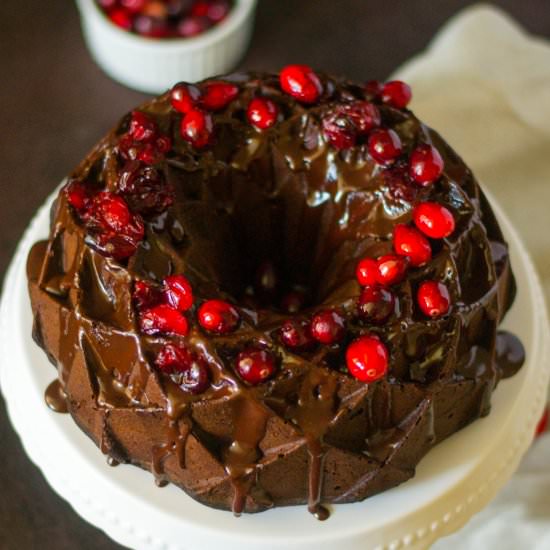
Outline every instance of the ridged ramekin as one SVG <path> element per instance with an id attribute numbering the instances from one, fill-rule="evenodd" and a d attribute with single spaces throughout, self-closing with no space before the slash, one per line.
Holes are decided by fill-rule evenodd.
<path id="1" fill-rule="evenodd" d="M 188 38 L 160 39 L 142 37 L 119 28 L 110 21 L 93 0 L 77 0 L 85 39 L 92 55 L 98 64 L 114 79 L 130 87 L 144 92 L 156 94 L 163 92 L 179 80 L 192 82 L 211 76 L 227 72 L 234 68 L 244 53 L 249 43 L 253 27 L 254 15 L 257 0 L 236 0 L 235 4 L 225 20 L 199 36 Z"/>

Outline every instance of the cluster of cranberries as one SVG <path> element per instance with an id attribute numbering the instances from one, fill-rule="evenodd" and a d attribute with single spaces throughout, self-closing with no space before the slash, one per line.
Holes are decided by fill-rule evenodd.
<path id="1" fill-rule="evenodd" d="M 387 288 L 402 281 L 408 267 L 419 267 L 424 265 L 433 257 L 429 238 L 440 239 L 447 237 L 454 231 L 455 223 L 453 214 L 444 206 L 434 202 L 422 202 L 413 209 L 413 219 L 415 227 L 400 223 L 394 228 L 393 239 L 394 254 L 382 256 L 376 259 L 365 257 L 358 262 L 355 274 L 360 285 L 364 287 L 359 300 L 359 310 L 361 315 L 372 323 L 383 323 L 392 313 L 395 300 L 394 294 Z M 441 282 L 429 280 L 421 283 L 417 291 L 417 302 L 423 313 L 429 317 L 434 318 L 445 315 L 450 307 L 450 297 L 447 287 Z"/>
<path id="2" fill-rule="evenodd" d="M 174 86 L 171 91 L 170 96 L 172 107 L 182 115 L 180 126 L 180 132 L 183 139 L 198 149 L 202 148 L 212 143 L 214 135 L 214 128 L 212 113 L 223 109 L 239 96 L 240 90 L 236 84 L 224 81 L 209 81 L 199 86 L 181 83 Z M 248 105 L 246 115 L 249 123 L 259 131 L 267 130 L 275 124 L 279 115 L 279 108 L 273 100 L 267 97 L 257 96 L 251 100 Z"/>
<path id="3" fill-rule="evenodd" d="M 170 137 L 160 131 L 156 122 L 148 114 L 135 110 L 131 114 L 128 130 L 119 140 L 117 147 L 118 154 L 123 164 L 119 174 L 117 186 L 118 192 L 124 196 L 133 211 L 146 215 L 152 215 L 161 213 L 174 203 L 174 189 L 166 182 L 163 174 L 160 169 L 156 167 L 172 149 L 172 141 Z"/>
<path id="4" fill-rule="evenodd" d="M 143 240 L 145 232 L 143 220 L 140 215 L 132 212 L 122 196 L 109 192 L 92 193 L 89 184 L 73 179 L 65 188 L 65 194 L 69 203 L 74 209 L 89 233 L 94 237 L 96 245 L 99 251 L 118 260 L 125 260 L 135 253 L 139 244 Z"/>
<path id="5" fill-rule="evenodd" d="M 345 319 L 336 309 L 325 309 L 315 314 L 310 322 L 303 320 L 288 320 L 281 326 L 280 335 L 282 343 L 288 348 L 295 351 L 303 351 L 311 348 L 317 344 L 331 345 L 340 343 L 345 338 Z M 387 349 L 377 336 L 371 335 L 364 335 L 353 341 L 346 350 L 346 361 L 349 372 L 358 379 L 364 382 L 372 382 L 379 379 L 385 375 L 388 367 L 389 355 Z"/>
<path id="6" fill-rule="evenodd" d="M 426 236 L 433 238 L 443 238 L 449 236 L 454 230 L 455 222 L 452 213 L 442 205 L 430 202 L 418 204 L 414 210 L 413 217 L 416 228 L 401 223 L 394 228 L 393 243 L 395 254 L 385 255 L 375 259 L 367 257 L 359 261 L 356 270 L 356 276 L 359 284 L 363 287 L 357 303 L 357 312 L 359 317 L 372 324 L 383 324 L 394 312 L 397 299 L 390 287 L 402 281 L 409 266 L 416 267 L 424 265 L 431 259 L 432 253 L 430 244 Z M 384 376 L 388 365 L 388 352 L 385 346 L 376 336 L 366 335 L 354 341 L 348 348 L 346 353 L 347 365 L 351 374 L 362 381 L 369 382 Z M 446 314 L 450 307 L 450 297 L 447 287 L 439 281 L 428 280 L 421 283 L 417 291 L 417 303 L 424 314 L 432 319 Z"/>
<path id="7" fill-rule="evenodd" d="M 137 281 L 134 286 L 133 299 L 139 314 L 140 328 L 147 335 L 170 334 L 180 336 L 186 336 L 190 330 L 186 314 L 194 305 L 194 298 L 192 288 L 187 278 L 182 275 L 172 275 L 165 278 L 160 288 L 144 281 Z M 202 303 L 196 312 L 199 325 L 208 333 L 222 335 L 232 332 L 239 326 L 240 316 L 237 310 L 229 303 L 221 300 L 213 299 Z"/>
<path id="8" fill-rule="evenodd" d="M 284 322 L 280 330 L 280 340 L 287 349 L 297 352 L 310 350 L 316 345 L 320 344 L 329 346 L 339 344 L 344 340 L 346 332 L 344 316 L 336 309 L 325 309 L 316 313 L 310 321 L 303 319 L 289 319 Z M 372 382 L 379 379 L 385 375 L 388 367 L 389 355 L 387 349 L 377 336 L 369 335 L 360 336 L 350 344 L 346 351 L 346 361 L 349 372 L 358 379 L 364 382 Z"/>
<path id="9" fill-rule="evenodd" d="M 150 116 L 143 112 L 139 111 L 133 111 L 130 116 L 128 131 L 121 137 L 117 146 L 118 151 L 121 157 L 126 160 L 136 160 L 148 165 L 158 164 L 172 148 L 172 142 L 170 137 L 160 131 L 157 124 Z"/>
<path id="10" fill-rule="evenodd" d="M 97 0 L 98 4 L 114 24 L 123 29 L 149 38 L 175 38 L 180 37 L 187 38 L 199 35 L 224 20 L 232 8 L 232 0 Z"/>
<path id="11" fill-rule="evenodd" d="M 389 164 L 402 153 L 402 147 L 398 136 L 392 129 L 379 129 L 381 119 L 379 109 L 372 103 L 360 100 L 336 106 L 322 120 L 323 131 L 326 138 L 336 149 L 344 149 L 354 146 L 359 138 L 369 136 L 369 150 L 376 161 L 385 164 Z M 200 149 L 212 143 L 214 128 L 211 113 L 225 108 L 238 96 L 240 91 L 237 85 L 223 81 L 209 81 L 200 86 L 183 83 L 177 84 L 171 91 L 170 97 L 173 108 L 182 114 L 180 129 L 182 138 Z M 282 69 L 279 75 L 279 83 L 282 90 L 304 105 L 314 105 L 323 95 L 323 85 L 316 73 L 308 65 L 288 65 Z M 248 122 L 260 132 L 272 127 L 279 119 L 280 111 L 275 101 L 268 97 L 258 95 L 249 102 L 246 112 Z M 381 86 L 377 96 L 388 105 L 401 108 L 405 107 L 411 96 L 410 89 L 405 83 L 394 81 Z"/>
<path id="12" fill-rule="evenodd" d="M 195 303 L 192 288 L 188 280 L 182 275 L 172 275 L 164 279 L 163 284 L 159 287 L 143 281 L 137 281 L 134 286 L 133 298 L 138 314 L 140 330 L 147 335 L 162 335 L 185 336 L 189 333 L 189 322 L 187 316 Z M 170 376 L 184 390 L 194 394 L 203 393 L 209 385 L 209 372 L 206 360 L 182 345 L 171 343 L 164 346 L 156 357 L 155 364 L 160 371 Z M 223 300 L 212 299 L 204 302 L 196 309 L 197 322 L 203 330 L 210 334 L 221 335 L 229 334 L 238 328 L 241 316 L 235 307 Z M 267 380 L 276 372 L 276 357 L 268 350 L 257 347 L 250 347 L 240 352 L 235 361 L 235 369 L 243 380 L 252 385 L 256 385 Z"/>
<path id="13" fill-rule="evenodd" d="M 374 160 L 380 164 L 385 165 L 392 163 L 402 152 L 402 145 L 398 134 L 390 129 L 379 128 L 381 123 L 380 110 L 370 101 L 357 100 L 350 103 L 336 106 L 324 116 L 322 123 L 324 136 L 333 147 L 338 150 L 346 149 L 354 146 L 361 137 L 367 140 L 369 153 Z M 390 81 L 383 85 L 375 81 L 370 81 L 365 87 L 367 94 L 373 98 L 393 107 L 402 109 L 407 106 L 412 96 L 410 87 L 402 81 Z"/>
<path id="14" fill-rule="evenodd" d="M 186 278 L 181 275 L 174 275 L 166 278 L 163 282 L 163 287 L 159 288 L 143 281 L 137 281 L 134 286 L 133 299 L 139 313 L 139 320 L 141 331 L 148 335 L 165 334 L 171 334 L 181 336 L 187 335 L 189 328 L 189 324 L 185 314 L 192 306 L 194 300 L 191 286 Z"/>
<path id="15" fill-rule="evenodd" d="M 174 190 L 166 181 L 160 170 L 156 166 L 172 148 L 171 139 L 160 131 L 155 121 L 149 115 L 135 110 L 130 117 L 127 132 L 119 138 L 117 151 L 122 164 L 118 177 L 116 192 L 98 191 L 85 182 L 73 180 L 66 186 L 65 193 L 68 201 L 89 233 L 93 236 L 98 250 L 103 254 L 121 261 L 126 260 L 135 253 L 139 244 L 144 238 L 145 230 L 143 218 L 147 216 L 161 213 L 174 202 Z"/>

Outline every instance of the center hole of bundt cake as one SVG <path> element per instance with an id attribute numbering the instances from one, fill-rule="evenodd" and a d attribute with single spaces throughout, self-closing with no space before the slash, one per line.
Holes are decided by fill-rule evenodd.
<path id="1" fill-rule="evenodd" d="M 244 171 L 228 167 L 223 174 L 210 179 L 206 184 L 209 200 L 216 203 L 215 215 L 211 214 L 212 202 L 208 216 L 211 222 L 203 218 L 201 224 L 204 232 L 208 232 L 208 240 L 201 238 L 202 244 L 210 249 L 210 269 L 221 289 L 231 295 L 236 302 L 244 306 L 265 308 L 286 313 L 294 313 L 321 303 L 347 277 L 342 277 L 343 267 L 336 257 L 334 239 L 339 221 L 335 213 L 333 198 L 328 191 L 318 191 L 319 183 L 312 180 L 313 175 L 306 170 L 296 171 L 289 168 L 284 158 L 278 158 L 272 153 L 266 153 L 265 157 L 252 161 Z"/>
<path id="2" fill-rule="evenodd" d="M 254 182 L 250 182 L 250 187 L 256 188 L 236 207 L 233 217 L 233 226 L 234 236 L 239 252 L 240 287 L 234 292 L 236 300 L 245 306 L 266 308 L 287 313 L 295 313 L 322 300 L 321 289 L 322 272 L 314 272 L 317 239 L 314 209 L 302 197 L 296 196 L 291 200 L 278 194 L 274 196 L 262 196 Z"/>

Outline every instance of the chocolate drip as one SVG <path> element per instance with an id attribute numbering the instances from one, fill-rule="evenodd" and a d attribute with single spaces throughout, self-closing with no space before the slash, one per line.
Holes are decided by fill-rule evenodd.
<path id="1" fill-rule="evenodd" d="M 172 444 L 168 443 L 153 447 L 151 459 L 151 471 L 154 477 L 155 484 L 159 487 L 163 487 L 168 486 L 169 482 L 165 475 L 164 462 L 168 456 L 172 454 Z"/>
<path id="2" fill-rule="evenodd" d="M 433 186 L 401 188 L 394 180 L 406 167 L 399 161 L 389 170 L 374 164 L 362 137 L 355 148 L 339 152 L 325 143 L 319 122 L 335 102 L 368 99 L 362 86 L 323 75 L 324 94 L 316 106 L 303 106 L 281 92 L 276 75 L 254 74 L 228 76 L 239 85 L 241 94 L 224 109 L 213 114 L 217 140 L 199 153 L 179 137 L 179 119 L 165 95 L 141 106 L 175 146 L 156 168 L 175 193 L 175 204 L 160 214 L 144 214 L 145 238 L 129 262 L 119 262 L 100 254 L 62 192 L 53 208 L 50 240 L 36 245 L 29 255 L 28 278 L 34 317 L 34 338 L 58 367 L 60 383 L 49 385 L 45 398 L 54 410 L 68 405 L 61 388 L 68 396 L 73 416 L 105 453 L 151 470 L 158 485 L 174 482 L 202 502 L 239 514 L 303 502 L 318 519 L 326 519 L 329 513 L 322 503 L 357 501 L 410 479 L 419 460 L 435 444 L 489 411 L 491 394 L 499 378 L 513 375 L 523 363 L 524 351 L 515 337 L 495 330 L 513 300 L 515 289 L 507 248 L 493 214 L 469 169 L 439 136 L 406 111 L 378 103 L 383 125 L 396 129 L 407 153 L 419 143 L 435 144 L 445 161 L 445 172 Z M 425 266 L 407 271 L 407 280 L 392 288 L 397 298 L 395 312 L 383 325 L 370 325 L 356 318 L 356 301 L 360 291 L 354 273 L 358 258 L 392 253 L 391 234 L 396 223 L 410 223 L 414 204 L 428 200 L 443 203 L 454 212 L 457 230 L 448 238 L 433 242 L 433 259 Z M 142 334 L 132 297 L 135 281 L 148 281 L 159 287 L 166 275 L 183 273 L 191 281 L 196 305 L 185 313 L 191 327 L 186 337 Z M 298 317 L 308 319 L 321 308 L 337 308 L 345 318 L 346 334 L 342 343 L 291 352 L 280 343 L 279 329 L 288 316 L 280 307 L 284 293 L 299 287 L 306 299 Z M 115 191 L 124 161 L 117 146 L 128 125 L 127 116 L 78 167 L 73 177 L 99 190 Z M 351 340 L 368 332 L 384 340 L 392 356 L 388 378 L 368 386 L 350 377 L 345 367 L 345 349 Z M 155 367 L 155 356 L 168 343 L 184 345 L 203 358 L 209 369 L 211 387 L 195 396 Z M 205 334 L 196 322 L 196 307 L 211 297 L 229 300 L 239 308 L 240 326 L 228 335 Z M 249 345 L 267 349 L 277 358 L 277 371 L 267 383 L 247 387 L 234 370 L 234 357 Z M 447 317 L 427 320 L 414 304 L 418 284 L 427 278 L 446 281 L 454 304 Z M 255 131 L 242 117 L 251 99 L 261 93 L 277 102 L 282 119 L 269 131 Z M 268 281 L 269 296 L 250 296 L 256 271 L 269 260 L 279 276 Z"/>
<path id="3" fill-rule="evenodd" d="M 120 465 L 120 462 L 111 456 L 108 456 L 107 459 L 107 464 L 111 467 L 116 467 Z"/>
<path id="4" fill-rule="evenodd" d="M 151 459 L 151 471 L 154 476 L 156 485 L 160 487 L 166 486 L 169 482 L 165 469 L 165 461 L 171 456 L 175 456 L 178 467 L 181 469 L 185 469 L 185 448 L 189 434 L 189 427 L 185 422 L 181 423 L 176 420 L 169 420 L 167 434 L 166 442 L 160 445 L 157 445 L 152 448 Z"/>
<path id="5" fill-rule="evenodd" d="M 297 404 L 289 411 L 290 417 L 299 427 L 304 434 L 306 439 L 309 461 L 309 470 L 308 483 L 309 487 L 308 504 L 308 511 L 320 520 L 328 519 L 329 511 L 321 505 L 325 454 L 326 450 L 323 444 L 323 439 L 337 411 L 336 395 L 338 388 L 337 377 L 332 373 L 319 370 L 310 370 L 302 383 Z"/>
<path id="6" fill-rule="evenodd" d="M 498 331 L 496 339 L 496 362 L 497 366 L 501 372 L 503 378 L 509 378 L 517 373 L 524 363 L 525 359 L 525 350 L 520 340 L 514 335 L 506 331 Z"/>
<path id="7" fill-rule="evenodd" d="M 241 515 L 245 508 L 246 500 L 254 480 L 254 474 L 260 457 L 259 445 L 265 435 L 266 426 L 270 413 L 264 406 L 255 400 L 244 396 L 235 398 L 232 409 L 234 429 L 233 440 L 223 454 L 225 469 L 231 479 L 234 492 L 232 510 L 235 516 Z"/>
<path id="8" fill-rule="evenodd" d="M 110 411 L 108 410 L 104 410 L 99 447 L 101 451 L 104 455 L 108 455 L 111 450 L 112 443 L 109 437 L 108 429 L 108 422 Z"/>
<path id="9" fill-rule="evenodd" d="M 331 513 L 321 504 L 324 464 L 325 453 L 319 439 L 313 438 L 308 438 L 309 472 L 309 484 L 308 511 L 317 519 L 321 521 L 327 520 Z"/>
<path id="10" fill-rule="evenodd" d="M 49 384 L 45 392 L 45 400 L 49 408 L 53 411 L 59 413 L 68 413 L 67 397 L 63 389 L 60 381 L 57 379 Z"/>

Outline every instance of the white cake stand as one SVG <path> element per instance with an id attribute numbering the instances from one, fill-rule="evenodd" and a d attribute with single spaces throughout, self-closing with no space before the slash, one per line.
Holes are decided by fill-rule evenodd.
<path id="1" fill-rule="evenodd" d="M 527 349 L 527 363 L 517 376 L 502 382 L 493 397 L 493 409 L 490 416 L 478 421 L 433 449 L 418 467 L 416 477 L 401 486 L 360 503 L 334 506 L 332 518 L 320 523 L 309 515 L 305 506 L 276 509 L 260 514 L 234 518 L 230 513 L 214 510 L 196 503 L 173 485 L 161 490 L 154 485 L 152 475 L 132 466 L 108 467 L 103 456 L 68 416 L 52 413 L 44 403 L 44 391 L 56 373 L 31 338 L 32 318 L 26 289 L 25 260 L 31 244 L 48 234 L 48 204 L 41 209 L 24 236 L 7 275 L 0 313 L 0 380 L 11 420 L 31 460 L 39 467 L 50 484 L 84 519 L 101 529 L 118 542 L 137 550 L 206 550 L 220 547 L 226 550 L 312 550 L 425 549 L 438 539 L 457 530 L 488 503 L 511 476 L 531 443 L 536 423 L 542 413 L 550 374 L 548 324 L 542 292 L 531 262 L 515 231 L 498 207 L 492 201 L 509 243 L 519 291 L 517 300 L 504 325 L 520 337 Z"/>

